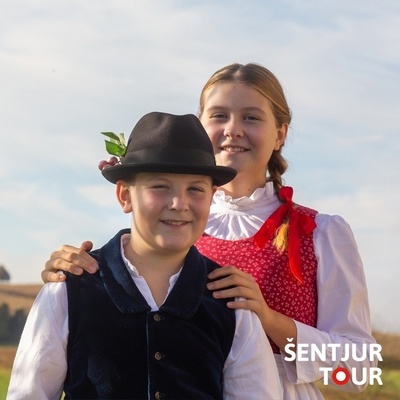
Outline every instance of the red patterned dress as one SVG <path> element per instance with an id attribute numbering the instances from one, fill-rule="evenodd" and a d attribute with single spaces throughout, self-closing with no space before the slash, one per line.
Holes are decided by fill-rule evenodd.
<path id="1" fill-rule="evenodd" d="M 205 234 L 197 241 L 196 246 L 200 252 L 223 266 L 232 265 L 252 275 L 256 280 L 269 307 L 287 316 L 310 326 L 316 326 L 317 312 L 317 292 L 316 283 L 317 263 L 314 251 L 312 234 L 300 234 L 299 238 L 300 242 L 301 273 L 303 282 L 299 281 L 293 274 L 289 265 L 288 251 L 280 253 L 273 244 L 273 237 L 268 238 L 262 248 L 253 237 L 237 240 L 228 240 L 217 238 Z M 296 205 L 296 211 L 314 219 L 317 211 Z M 272 348 L 275 353 L 280 353 L 279 348 L 271 341 Z M 263 226 L 268 223 L 267 219 Z"/>

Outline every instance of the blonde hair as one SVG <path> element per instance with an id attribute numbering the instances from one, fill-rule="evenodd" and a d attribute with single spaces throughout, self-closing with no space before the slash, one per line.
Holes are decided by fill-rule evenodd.
<path id="1" fill-rule="evenodd" d="M 223 67 L 216 71 L 209 79 L 201 90 L 198 113 L 200 118 L 205 108 L 205 92 L 214 85 L 221 82 L 233 82 L 246 85 L 252 87 L 269 100 L 276 122 L 276 126 L 280 127 L 284 124 L 290 124 L 292 118 L 292 114 L 287 102 L 283 89 L 279 81 L 273 73 L 266 68 L 258 64 L 254 63 L 244 64 L 235 63 Z M 272 181 L 276 192 L 278 193 L 283 184 L 282 176 L 288 167 L 288 163 L 282 155 L 283 143 L 279 150 L 274 150 L 267 165 L 267 181 Z M 274 242 L 275 247 L 282 253 L 287 247 L 287 240 L 288 222 L 286 221 L 278 228 Z"/>

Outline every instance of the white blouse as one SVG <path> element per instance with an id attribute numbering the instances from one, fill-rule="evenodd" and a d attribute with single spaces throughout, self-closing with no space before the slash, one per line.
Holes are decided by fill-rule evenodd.
<path id="1" fill-rule="evenodd" d="M 367 290 L 363 266 L 351 228 L 340 216 L 317 214 L 315 219 L 317 226 L 313 234 L 315 253 L 318 262 L 317 275 L 318 308 L 317 315 L 317 327 L 315 328 L 296 321 L 298 344 L 314 344 L 319 347 L 331 343 L 340 344 L 340 349 L 345 349 L 345 344 L 356 346 L 360 352 L 363 344 L 376 343 L 371 334 L 370 317 Z M 215 194 L 206 231 L 208 235 L 222 239 L 236 240 L 252 237 L 260 228 L 267 218 L 279 207 L 280 203 L 271 183 L 267 183 L 265 187 L 257 189 L 251 196 L 233 199 L 219 189 Z M 333 371 L 338 367 L 343 367 L 350 371 L 353 367 L 357 369 L 357 379 L 360 380 L 362 367 L 375 367 L 377 360 L 353 361 L 335 361 L 331 360 L 311 362 L 303 361 L 284 361 L 286 354 L 275 355 L 283 386 L 285 400 L 324 399 L 313 383 L 324 377 L 321 367 L 331 367 Z M 356 392 L 361 391 L 367 385 L 353 385 L 351 378 L 348 383 L 338 388 Z M 330 379 L 329 384 L 337 385 Z"/>

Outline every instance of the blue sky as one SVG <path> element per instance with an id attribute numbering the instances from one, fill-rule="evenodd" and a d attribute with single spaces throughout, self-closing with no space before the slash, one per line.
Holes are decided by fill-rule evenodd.
<path id="1" fill-rule="evenodd" d="M 137 120 L 145 113 L 156 110 L 181 114 L 196 113 L 199 93 L 208 77 L 217 69 L 232 62 L 257 62 L 272 70 L 281 81 L 293 112 L 293 120 L 284 152 L 290 167 L 285 176 L 286 184 L 294 187 L 296 201 L 325 213 L 342 215 L 352 226 L 364 262 L 374 329 L 400 333 L 400 320 L 393 317 L 394 306 L 400 304 L 398 247 L 400 243 L 400 188 L 398 175 L 400 170 L 400 3 L 396 0 L 316 1 L 211 1 L 99 0 L 90 2 L 42 0 L 33 1 L 0 1 L 0 113 L 1 129 L 0 164 L 0 261 L 10 272 L 14 283 L 40 283 L 40 272 L 50 253 L 64 243 L 77 244 L 89 238 L 99 247 L 118 230 L 129 225 L 129 217 L 122 213 L 114 198 L 113 187 L 101 177 L 96 164 L 106 156 L 101 131 L 130 132 Z"/>

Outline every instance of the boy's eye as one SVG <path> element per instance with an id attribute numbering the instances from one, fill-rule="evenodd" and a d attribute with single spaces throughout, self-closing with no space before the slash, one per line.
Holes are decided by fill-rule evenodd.
<path id="1" fill-rule="evenodd" d="M 211 118 L 221 119 L 222 118 L 226 118 L 226 115 L 224 113 L 220 112 L 219 113 L 215 113 L 211 115 Z"/>
<path id="2" fill-rule="evenodd" d="M 189 190 L 195 192 L 204 192 L 204 189 L 200 187 L 190 187 Z"/>
<path id="3" fill-rule="evenodd" d="M 168 186 L 167 185 L 163 185 L 159 184 L 161 185 L 154 185 L 150 187 L 153 189 L 168 189 Z"/>

